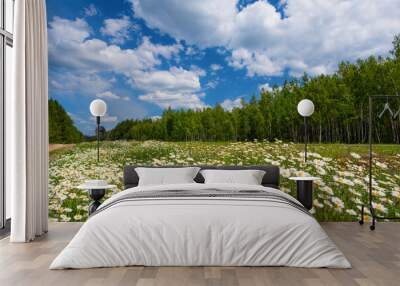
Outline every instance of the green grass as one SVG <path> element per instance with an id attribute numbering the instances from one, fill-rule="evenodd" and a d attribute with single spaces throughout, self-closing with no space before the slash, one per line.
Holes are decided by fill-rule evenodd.
<path id="1" fill-rule="evenodd" d="M 282 190 L 295 196 L 295 184 L 286 177 L 299 174 L 303 171 L 322 178 L 322 182 L 316 186 L 314 195 L 315 201 L 313 212 L 316 218 L 321 221 L 357 221 L 361 203 L 367 201 L 367 187 L 365 179 L 368 168 L 368 145 L 322 144 L 309 144 L 309 164 L 304 164 L 302 156 L 304 145 L 278 142 L 243 142 L 239 143 L 225 142 L 159 142 L 155 141 L 137 142 L 116 142 L 101 142 L 101 164 L 96 163 L 96 146 L 94 142 L 78 144 L 71 148 L 53 151 L 50 156 L 50 218 L 61 221 L 79 221 L 87 219 L 87 208 L 89 201 L 86 193 L 75 188 L 87 179 L 99 178 L 106 179 L 109 183 L 116 184 L 122 191 L 122 171 L 124 166 L 129 164 L 140 165 L 238 165 L 275 164 L 281 167 L 281 182 Z M 399 173 L 400 163 L 400 145 L 374 145 L 374 178 L 376 182 L 374 189 L 376 193 L 374 203 L 378 204 L 378 213 L 382 215 L 400 215 L 400 178 Z"/>
<path id="2" fill-rule="evenodd" d="M 311 151 L 319 153 L 324 156 L 329 156 L 335 158 L 350 156 L 350 153 L 353 152 L 357 153 L 363 156 L 368 156 L 369 152 L 369 144 L 310 144 L 309 148 Z M 374 144 L 372 149 L 374 153 L 375 153 L 379 156 L 392 156 L 400 153 L 400 146 L 393 144 L 382 144 L 378 145 Z M 296 144 L 299 146 L 299 150 L 303 150 L 305 145 L 301 144 Z"/>

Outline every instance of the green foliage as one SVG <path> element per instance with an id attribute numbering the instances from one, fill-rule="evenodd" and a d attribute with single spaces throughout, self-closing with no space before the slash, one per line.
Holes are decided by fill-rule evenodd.
<path id="1" fill-rule="evenodd" d="M 280 88 L 275 87 L 272 91 L 262 90 L 258 100 L 254 95 L 249 103 L 243 102 L 241 108 L 237 108 L 229 112 L 222 109 L 219 105 L 201 110 L 166 110 L 160 120 L 152 121 L 148 119 L 140 121 L 127 120 L 117 125 L 109 134 L 109 139 L 133 139 L 142 140 L 151 139 L 175 141 L 187 140 L 217 141 L 266 139 L 271 140 L 278 138 L 284 140 L 299 142 L 303 141 L 303 119 L 297 114 L 297 105 L 300 100 L 306 98 L 311 99 L 315 105 L 315 112 L 309 120 L 309 140 L 315 142 L 366 143 L 368 132 L 368 95 L 385 94 L 392 95 L 400 93 L 400 35 L 394 38 L 391 57 L 385 58 L 372 56 L 363 60 L 359 60 L 355 63 L 343 62 L 339 64 L 338 71 L 331 75 L 322 75 L 314 77 L 310 77 L 305 73 L 301 79 L 294 79 L 286 83 Z M 375 119 L 373 128 L 374 141 L 378 143 L 400 143 L 400 118 L 395 120 L 388 116 L 380 119 L 376 116 L 383 107 L 386 100 L 375 100 L 373 114 Z M 396 112 L 400 105 L 400 100 L 393 100 L 390 104 Z"/>
<path id="2" fill-rule="evenodd" d="M 392 41 L 393 45 L 393 51 L 392 49 L 391 54 L 396 58 L 394 59 L 400 60 L 400 34 L 395 36 L 393 42 Z"/>
<path id="3" fill-rule="evenodd" d="M 81 132 L 75 127 L 72 120 L 61 105 L 57 101 L 53 99 L 49 99 L 48 103 L 49 119 L 49 143 L 75 143 L 83 141 L 83 136 Z"/>

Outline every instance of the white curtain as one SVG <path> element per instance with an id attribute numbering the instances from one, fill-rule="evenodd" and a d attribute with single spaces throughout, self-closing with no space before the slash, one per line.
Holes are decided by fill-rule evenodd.
<path id="1" fill-rule="evenodd" d="M 7 170 L 6 177 L 6 185 L 11 191 L 11 231 L 10 242 L 26 242 L 30 241 L 46 232 L 48 228 L 48 99 L 48 75 L 47 30 L 45 0 L 17 0 L 15 3 L 14 48 L 13 91 L 10 98 L 6 98 L 7 109 L 6 114 L 6 166 Z"/>

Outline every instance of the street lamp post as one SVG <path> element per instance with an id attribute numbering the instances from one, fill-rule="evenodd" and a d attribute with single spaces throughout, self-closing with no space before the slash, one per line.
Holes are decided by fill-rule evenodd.
<path id="1" fill-rule="evenodd" d="M 308 99 L 302 99 L 298 104 L 297 109 L 299 114 L 304 117 L 304 139 L 305 147 L 304 152 L 305 158 L 305 162 L 307 162 L 307 145 L 308 141 L 307 126 L 307 117 L 310 117 L 314 112 L 314 105 L 312 101 Z"/>
<path id="2" fill-rule="evenodd" d="M 96 117 L 96 122 L 97 126 L 96 130 L 97 142 L 97 162 L 99 162 L 99 151 L 100 131 L 100 117 L 104 116 L 107 110 L 107 106 L 106 104 L 103 100 L 99 99 L 96 99 L 92 101 L 90 105 L 90 111 L 92 115 Z"/>

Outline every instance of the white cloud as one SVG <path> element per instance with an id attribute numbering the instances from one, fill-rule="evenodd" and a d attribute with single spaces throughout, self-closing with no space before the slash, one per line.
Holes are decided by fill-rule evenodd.
<path id="1" fill-rule="evenodd" d="M 99 12 L 94 4 L 90 4 L 89 6 L 84 8 L 84 12 L 85 16 L 90 16 L 88 17 L 94 16 L 98 14 L 99 14 Z"/>
<path id="2" fill-rule="evenodd" d="M 58 80 L 52 79 L 50 81 L 50 86 L 56 89 L 60 90 L 64 89 L 64 85 L 57 81 Z"/>
<path id="3" fill-rule="evenodd" d="M 268 84 L 270 83 L 266 83 L 259 85 L 259 87 L 258 87 L 260 91 L 264 91 L 262 90 L 270 92 L 274 89 Z"/>
<path id="4" fill-rule="evenodd" d="M 83 41 L 91 35 L 91 29 L 87 22 L 83 19 L 78 18 L 74 20 L 69 20 L 61 18 L 56 16 L 49 24 L 50 27 L 48 31 L 49 43 L 53 46 L 59 45 L 63 43 L 69 43 L 72 45 L 79 43 Z"/>
<path id="5" fill-rule="evenodd" d="M 197 54 L 197 50 L 194 48 L 190 46 L 186 48 L 185 53 L 187 56 L 193 56 Z"/>
<path id="6" fill-rule="evenodd" d="M 160 108 L 166 108 L 170 107 L 173 109 L 181 108 L 200 109 L 206 107 L 206 106 L 203 102 L 200 97 L 204 96 L 204 94 L 198 94 L 187 92 L 178 92 L 157 90 L 157 91 L 152 92 L 139 96 L 139 99 L 149 102 L 157 104 Z"/>
<path id="7" fill-rule="evenodd" d="M 121 99 L 121 97 L 110 91 L 103 91 L 105 92 L 98 93 L 97 96 L 98 97 L 106 99 L 116 100 Z"/>
<path id="8" fill-rule="evenodd" d="M 278 7 L 281 8 L 285 7 L 287 4 L 288 0 L 279 0 Z"/>
<path id="9" fill-rule="evenodd" d="M 169 60 L 178 56 L 183 47 L 179 44 L 169 45 L 163 45 L 153 44 L 148 37 L 144 37 L 141 44 L 136 49 L 122 49 L 116 45 L 111 45 L 101 40 L 89 37 L 93 34 L 90 27 L 84 19 L 68 20 L 55 17 L 49 24 L 49 56 L 53 63 L 64 69 L 69 68 L 76 71 L 76 74 L 59 72 L 52 77 L 52 88 L 72 91 L 86 91 L 90 94 L 115 99 L 129 100 L 129 97 L 121 97 L 110 92 L 114 77 L 107 79 L 99 75 L 108 72 L 126 77 L 131 85 L 143 92 L 141 100 L 154 103 L 160 106 L 170 106 L 174 108 L 196 108 L 204 106 L 200 93 L 201 87 L 199 77 L 204 76 L 205 71 L 193 65 L 190 70 L 172 66 L 166 70 L 157 70 L 163 59 Z M 62 35 L 69 32 L 68 41 Z"/>
<path id="10" fill-rule="evenodd" d="M 116 116 L 111 116 L 107 114 L 101 117 L 101 125 L 103 126 L 105 122 L 108 127 L 112 126 L 118 121 L 118 117 Z M 80 123 L 86 124 L 90 126 L 90 127 L 94 126 L 93 121 L 96 121 L 96 117 L 92 116 L 90 116 L 88 120 L 82 118 L 77 120 L 77 121 L 81 121 Z M 79 118 L 78 116 L 74 115 L 75 118 Z"/>
<path id="11" fill-rule="evenodd" d="M 217 87 L 219 82 L 217 81 L 219 80 L 212 80 L 208 81 L 205 85 L 205 88 L 209 89 L 213 89 Z"/>
<path id="12" fill-rule="evenodd" d="M 139 99 L 156 104 L 162 108 L 201 108 L 205 106 L 201 98 L 205 95 L 201 93 L 201 88 L 198 71 L 189 71 L 181 68 L 173 67 L 165 71 L 151 71 L 136 74 L 133 79 L 133 84 L 146 93 L 138 97 Z"/>
<path id="13" fill-rule="evenodd" d="M 119 44 L 123 44 L 125 41 L 130 39 L 130 34 L 131 30 L 137 30 L 137 26 L 133 24 L 128 16 L 125 15 L 120 18 L 112 19 L 113 18 L 107 19 L 106 20 L 105 18 L 103 27 L 101 27 L 100 31 L 103 35 L 108 36 L 110 36 L 112 40 L 112 43 Z"/>
<path id="14" fill-rule="evenodd" d="M 394 35 L 400 30 L 400 1 L 386 0 L 349 0 L 345 1 L 341 0 L 288 0 L 279 2 L 285 17 L 271 4 L 267 1 L 260 0 L 237 9 L 238 0 L 205 0 L 201 1 L 193 0 L 180 1 L 176 0 L 131 0 L 135 15 L 145 20 L 148 25 L 181 40 L 203 47 L 223 47 L 233 54 L 227 59 L 234 68 L 246 69 L 248 76 L 260 76 L 279 75 L 287 68 L 292 75 L 300 75 L 305 71 L 312 74 L 331 73 L 337 68 L 337 63 L 342 60 L 353 60 L 374 54 L 387 55 Z"/>
<path id="15" fill-rule="evenodd" d="M 211 70 L 215 72 L 221 70 L 222 68 L 222 66 L 218 64 L 211 64 L 210 67 Z"/>
<path id="16" fill-rule="evenodd" d="M 202 50 L 195 46 L 187 46 L 185 51 L 185 55 L 192 58 L 193 59 L 201 59 L 205 54 L 204 50 Z"/>
<path id="17" fill-rule="evenodd" d="M 49 56 L 53 64 L 57 64 L 77 70 L 93 72 L 102 71 L 109 71 L 117 73 L 121 73 L 129 76 L 135 70 L 141 70 L 150 69 L 162 63 L 162 58 L 169 59 L 180 54 L 181 46 L 177 44 L 173 45 L 161 45 L 153 44 L 148 37 L 144 37 L 141 44 L 136 49 L 122 49 L 116 45 L 110 45 L 103 41 L 95 38 L 89 38 L 91 35 L 91 28 L 84 19 L 69 20 L 56 17 L 49 24 Z"/>
<path id="18" fill-rule="evenodd" d="M 143 90 L 150 91 L 163 90 L 176 91 L 178 90 L 187 92 L 200 90 L 200 83 L 198 75 L 195 72 L 186 70 L 181 68 L 172 67 L 168 70 L 160 70 L 144 72 L 137 72 L 133 78 L 133 82 L 135 86 Z"/>
<path id="19" fill-rule="evenodd" d="M 78 91 L 89 96 L 94 96 L 97 94 L 104 92 L 112 87 L 112 82 L 106 78 L 100 76 L 96 74 L 85 73 L 75 72 L 50 72 L 50 86 L 60 92 L 67 93 L 74 93 Z"/>
<path id="20" fill-rule="evenodd" d="M 98 92 L 97 97 L 103 98 L 114 99 L 119 99 L 120 97 L 113 93 L 109 91 L 104 91 L 106 92 L 99 93 Z"/>
<path id="21" fill-rule="evenodd" d="M 106 115 L 102 117 L 101 120 L 103 122 L 110 123 L 114 123 L 118 121 L 118 117 L 116 116 L 112 116 Z"/>
<path id="22" fill-rule="evenodd" d="M 277 63 L 272 61 L 266 54 L 258 52 L 250 52 L 249 50 L 242 48 L 233 51 L 231 56 L 228 61 L 229 65 L 236 69 L 247 68 L 247 75 L 251 77 L 257 75 L 261 76 L 268 75 L 270 76 L 275 75 L 282 75 L 282 67 Z"/>
<path id="23" fill-rule="evenodd" d="M 221 107 L 226 110 L 228 111 L 232 111 L 234 108 L 238 108 L 242 107 L 242 98 L 239 97 L 233 100 L 229 99 L 225 99 L 221 104 Z"/>
<path id="24" fill-rule="evenodd" d="M 154 0 L 130 0 L 133 5 L 133 9 L 135 16 L 145 19 L 149 27 L 158 29 L 171 35 L 178 40 L 184 40 L 189 44 L 195 44 L 203 47 L 210 46 L 223 45 L 227 43 L 234 27 L 234 19 L 237 12 L 235 0 L 204 0 L 200 1 L 196 0 L 189 1 L 175 0 L 164 1 Z"/>
<path id="25" fill-rule="evenodd" d="M 195 65 L 191 65 L 190 67 L 190 71 L 194 72 L 197 76 L 202 77 L 207 75 L 205 74 L 207 74 L 205 70 Z"/>

